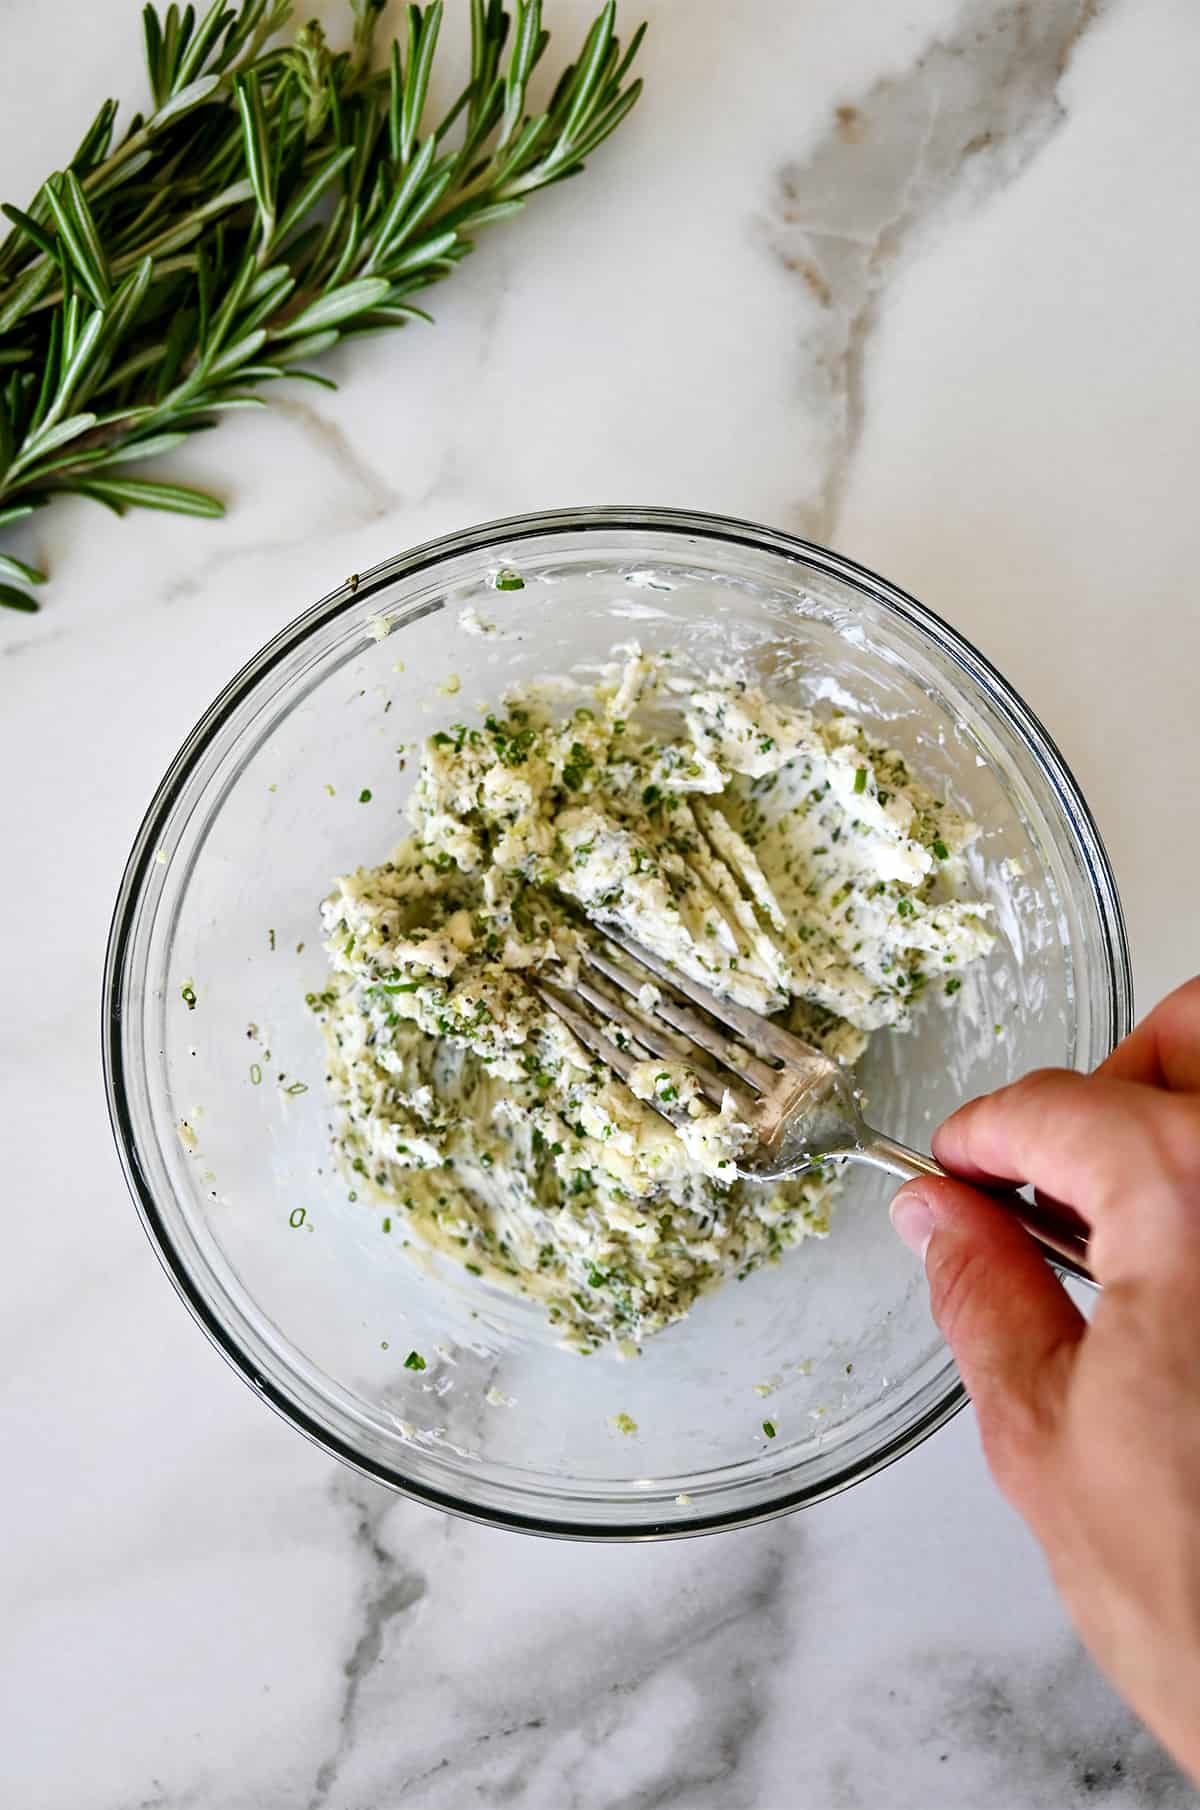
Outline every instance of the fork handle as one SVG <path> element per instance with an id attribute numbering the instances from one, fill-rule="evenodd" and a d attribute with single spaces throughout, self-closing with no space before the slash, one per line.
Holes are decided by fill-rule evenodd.
<path id="1" fill-rule="evenodd" d="M 1028 1202 L 1014 1190 L 987 1190 L 995 1201 L 1016 1217 L 1026 1231 L 1039 1245 L 1054 1268 L 1099 1288 L 1088 1266 L 1088 1232 L 1085 1223 L 1068 1208 L 1053 1208 L 1037 1202 Z M 956 1180 L 932 1157 L 911 1149 L 884 1134 L 871 1130 L 857 1152 L 858 1159 L 908 1180 L 932 1176 Z"/>

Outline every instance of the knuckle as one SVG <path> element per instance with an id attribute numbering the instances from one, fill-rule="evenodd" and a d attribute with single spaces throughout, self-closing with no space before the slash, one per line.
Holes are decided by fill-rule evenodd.
<path id="1" fill-rule="evenodd" d="M 1168 1095 L 1159 1100 L 1162 1110 L 1152 1128 L 1158 1155 L 1167 1179 L 1183 1191 L 1193 1192 L 1200 1181 L 1200 1096 Z"/>
<path id="2" fill-rule="evenodd" d="M 1047 1453 L 1052 1450 L 1059 1430 L 1062 1393 L 1053 1374 L 1057 1366 L 1053 1357 L 1043 1359 L 1039 1377 L 996 1379 L 996 1386 L 986 1390 L 986 1401 L 976 1405 L 984 1448 L 993 1469 L 1015 1480 L 1026 1480 L 1043 1470 Z"/>
<path id="3" fill-rule="evenodd" d="M 1031 1100 L 1039 1100 L 1050 1087 L 1058 1088 L 1063 1082 L 1078 1078 L 1072 1071 L 1049 1067 L 1031 1069 L 1002 1091 L 1011 1100 L 1015 1100 L 1023 1104 Z"/>
<path id="4" fill-rule="evenodd" d="M 1080 1165 L 1087 1195 L 1104 1214 L 1114 1215 L 1132 1193 L 1141 1199 L 1174 1205 L 1182 1222 L 1195 1221 L 1200 1203 L 1200 1097 L 1179 1095 L 1149 1089 L 1131 1126 L 1126 1163 L 1114 1164 L 1109 1146 L 1099 1141 L 1080 1156 Z"/>
<path id="5" fill-rule="evenodd" d="M 1033 1524 L 1041 1519 L 1039 1509 L 1047 1494 L 1047 1475 L 1053 1468 L 1053 1454 L 1047 1446 L 1046 1431 L 1041 1418 L 1022 1399 L 1005 1397 L 991 1400 L 982 1410 L 976 1402 L 977 1420 L 984 1457 L 995 1481 L 1008 1501 Z"/>
<path id="6" fill-rule="evenodd" d="M 969 1129 L 980 1143 L 1008 1145 L 1011 1140 L 1023 1138 L 1031 1124 L 1041 1121 L 1051 1109 L 1061 1105 L 1063 1090 L 1085 1079 L 1069 1071 L 1049 1068 L 1031 1070 L 979 1102 Z"/>
<path id="7" fill-rule="evenodd" d="M 1153 1019 L 1166 1020 L 1194 1033 L 1200 1030 L 1200 974 L 1183 983 L 1158 1004 L 1149 1016 Z"/>
<path id="8" fill-rule="evenodd" d="M 982 1447 L 989 1466 L 996 1478 L 1009 1488 L 1019 1488 L 1030 1474 L 1036 1453 L 1040 1450 L 1044 1430 L 1036 1414 L 1024 1399 L 1004 1392 L 997 1392 L 975 1403 Z"/>

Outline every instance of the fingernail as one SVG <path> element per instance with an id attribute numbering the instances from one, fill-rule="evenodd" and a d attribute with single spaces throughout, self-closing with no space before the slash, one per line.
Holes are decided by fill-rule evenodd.
<path id="1" fill-rule="evenodd" d="M 904 1243 L 923 1262 L 934 1228 L 933 1215 L 921 1194 L 907 1187 L 893 1199 L 890 1209 L 890 1216 L 895 1230 Z"/>

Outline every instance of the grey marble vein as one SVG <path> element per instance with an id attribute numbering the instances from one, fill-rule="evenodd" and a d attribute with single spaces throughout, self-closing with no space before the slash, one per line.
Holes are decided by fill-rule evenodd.
<path id="1" fill-rule="evenodd" d="M 770 1676 L 785 1660 L 793 1636 L 784 1583 L 803 1546 L 797 1529 L 790 1529 L 748 1549 L 697 1605 L 669 1599 L 654 1604 L 649 1625 L 627 1642 L 608 1629 L 546 1627 L 546 1654 L 535 1682 L 508 1675 L 494 1681 L 500 1715 L 495 1725 L 472 1730 L 444 1751 L 428 1753 L 417 1768 L 389 1764 L 364 1724 L 363 1741 L 374 1753 L 339 1810 L 363 1803 L 450 1810 L 467 1800 L 499 1805 L 553 1805 L 559 1810 L 664 1810 L 681 1805 L 738 1810 L 755 1805 L 753 1743 L 770 1709 Z M 596 1762 L 617 1760 L 631 1726 L 656 1717 L 655 1693 L 673 1697 L 678 1692 L 687 1698 L 681 1724 L 639 1756 L 638 1783 L 611 1791 L 595 1779 Z M 568 1655 L 563 1640 L 572 1638 L 578 1650 Z"/>
<path id="2" fill-rule="evenodd" d="M 183 1794 L 174 1793 L 165 1788 L 159 1780 L 151 1779 L 151 1794 L 142 1796 L 122 1807 L 122 1810 L 187 1810 L 200 1801 L 199 1792 L 189 1791 Z"/>
<path id="3" fill-rule="evenodd" d="M 365 524 L 385 516 L 402 504 L 401 495 L 373 465 L 360 446 L 343 427 L 302 398 L 291 395 L 273 398 L 273 406 L 304 434 L 306 439 L 323 463 L 332 469 L 341 485 L 349 485 L 353 494 L 355 519 Z"/>
<path id="4" fill-rule="evenodd" d="M 866 409 L 867 353 L 888 289 L 907 256 L 965 201 L 976 211 L 996 192 L 1016 180 L 1067 117 L 1057 89 L 1072 52 L 1099 9 L 1095 0 L 967 0 L 954 32 L 932 43 L 903 76 L 886 78 L 833 108 L 825 134 L 807 155 L 780 168 L 766 226 L 771 252 L 806 285 L 812 308 L 800 352 L 805 403 L 825 424 L 823 469 L 796 502 L 796 526 L 820 542 L 834 540 Z"/>
<path id="5" fill-rule="evenodd" d="M 981 1810 L 1079 1810 L 1114 1799 L 1147 1810 L 1194 1810 L 1198 1794 L 1133 1714 L 1098 1683 L 1092 1662 L 1075 1641 L 1067 1639 L 1056 1653 L 1032 1661 L 954 1647 L 914 1651 L 900 1674 L 864 1675 L 855 1689 L 854 1758 L 835 1763 L 828 1772 L 828 1810 L 876 1810 L 878 1796 L 863 1787 L 860 1757 L 863 1752 L 891 1753 L 903 1771 L 889 1810 L 920 1810 L 935 1789 L 940 1802 L 953 1802 L 959 1791 Z"/>
<path id="6" fill-rule="evenodd" d="M 353 1517 L 352 1535 L 356 1554 L 365 1573 L 355 1641 L 342 1666 L 342 1692 L 337 1714 L 337 1733 L 334 1748 L 319 1764 L 307 1810 L 323 1810 L 336 1786 L 341 1765 L 356 1738 L 358 1700 L 365 1680 L 380 1660 L 391 1622 L 413 1608 L 427 1592 L 425 1575 L 400 1563 L 380 1542 L 380 1524 L 396 1500 L 388 1493 L 347 1471 L 334 1476 L 333 1496 Z"/>
<path id="7" fill-rule="evenodd" d="M 62 639 L 70 633 L 70 624 L 63 623 L 52 626 L 41 626 L 39 630 L 18 639 L 8 640 L 0 647 L 0 657 L 10 659 L 18 658 L 30 652 L 37 651 Z"/>

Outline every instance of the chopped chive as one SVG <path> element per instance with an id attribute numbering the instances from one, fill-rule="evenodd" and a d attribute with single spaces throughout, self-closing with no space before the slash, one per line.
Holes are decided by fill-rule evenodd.
<path id="1" fill-rule="evenodd" d="M 772 1440 L 776 1437 L 776 1426 L 771 1420 L 764 1420 L 762 1423 L 762 1430 L 767 1439 Z"/>
<path id="2" fill-rule="evenodd" d="M 181 988 L 181 997 L 189 1010 L 194 1010 L 197 1004 L 197 997 L 192 983 L 186 981 Z"/>
<path id="3" fill-rule="evenodd" d="M 934 840 L 932 847 L 935 857 L 939 860 L 944 861 L 949 858 L 949 852 L 945 843 L 940 838 Z"/>
<path id="4" fill-rule="evenodd" d="M 404 1368 L 416 1372 L 424 1371 L 427 1366 L 425 1358 L 414 1349 L 410 1351 L 404 1361 Z"/>
<path id="5" fill-rule="evenodd" d="M 371 802 L 372 798 L 372 791 L 368 788 L 363 788 L 359 795 L 359 802 L 363 804 Z"/>
<path id="6" fill-rule="evenodd" d="M 390 1218 L 385 1216 L 382 1221 L 382 1229 L 385 1234 L 390 1234 L 392 1222 Z"/>
<path id="7" fill-rule="evenodd" d="M 480 1267 L 472 1263 L 468 1262 L 463 1265 L 468 1272 L 476 1276 L 482 1276 L 482 1271 Z"/>
<path id="8" fill-rule="evenodd" d="M 257 1063 L 251 1063 L 249 1073 L 252 1084 L 256 1086 L 261 1084 L 262 1078 L 262 1071 L 261 1066 Z"/>
<path id="9" fill-rule="evenodd" d="M 294 1081 L 283 1090 L 287 1095 L 292 1096 L 300 1095 L 308 1091 L 308 1085 L 300 1081 Z"/>
<path id="10" fill-rule="evenodd" d="M 524 579 L 519 573 L 512 569 L 506 568 L 498 571 L 492 582 L 495 589 L 501 591 L 516 591 L 524 588 Z"/>
<path id="11" fill-rule="evenodd" d="M 289 1224 L 292 1228 L 297 1229 L 305 1223 L 306 1217 L 306 1209 L 303 1207 L 299 1207 L 292 1210 L 289 1216 Z"/>
<path id="12" fill-rule="evenodd" d="M 948 996 L 956 993 L 961 988 L 962 982 L 960 977 L 951 977 L 946 980 L 944 991 Z"/>
<path id="13" fill-rule="evenodd" d="M 856 770 L 853 789 L 855 794 L 861 794 L 865 792 L 867 787 L 868 773 L 866 768 L 861 767 Z"/>

